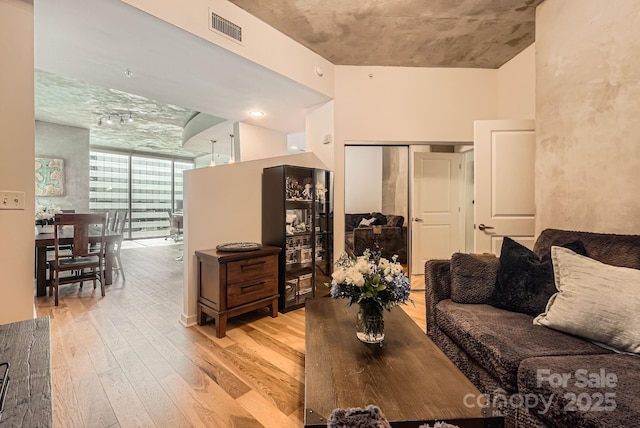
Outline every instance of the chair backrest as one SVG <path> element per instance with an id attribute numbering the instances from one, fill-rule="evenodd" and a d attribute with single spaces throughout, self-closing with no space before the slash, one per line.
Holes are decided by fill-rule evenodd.
<path id="1" fill-rule="evenodd" d="M 112 231 L 114 230 L 117 212 L 119 210 L 113 209 L 111 209 L 106 211 L 107 216 L 106 225 L 107 230 Z"/>
<path id="2" fill-rule="evenodd" d="M 60 243 L 60 239 L 63 233 L 61 229 L 65 226 L 73 226 L 73 233 L 72 256 L 77 257 L 85 256 L 93 254 L 97 254 L 101 255 L 104 251 L 104 237 L 106 226 L 106 213 L 79 214 L 67 213 L 64 213 L 55 215 L 54 222 L 54 247 L 57 259 L 59 255 Z M 90 247 L 90 236 L 96 237 L 95 238 Z"/>
<path id="3" fill-rule="evenodd" d="M 123 234 L 126 227 L 127 220 L 129 211 L 126 209 L 117 209 L 115 216 L 115 221 L 113 225 L 109 230 L 121 234 Z"/>

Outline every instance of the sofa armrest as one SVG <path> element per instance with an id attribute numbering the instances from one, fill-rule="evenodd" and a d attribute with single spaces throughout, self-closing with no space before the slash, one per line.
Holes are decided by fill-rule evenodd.
<path id="1" fill-rule="evenodd" d="M 450 264 L 450 260 L 428 260 L 425 264 L 425 301 L 427 324 L 427 334 L 433 338 L 437 329 L 435 318 L 435 307 L 437 303 L 451 297 L 451 287 Z"/>

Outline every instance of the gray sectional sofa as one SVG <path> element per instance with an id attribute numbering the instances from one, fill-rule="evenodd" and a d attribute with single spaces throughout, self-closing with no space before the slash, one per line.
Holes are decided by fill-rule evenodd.
<path id="1" fill-rule="evenodd" d="M 506 427 L 640 427 L 640 355 L 615 352 L 583 338 L 533 323 L 534 315 L 493 307 L 492 295 L 499 263 L 498 258 L 465 255 L 464 263 L 455 265 L 455 254 L 452 260 L 430 260 L 425 264 L 427 334 L 477 387 L 486 397 L 469 400 L 469 405 L 478 405 L 489 399 L 503 411 Z M 547 229 L 540 234 L 534 246 L 534 253 L 540 257 L 549 252 L 552 245 L 562 245 L 574 241 L 581 241 L 588 257 L 610 265 L 640 269 L 640 236 L 603 234 Z"/>

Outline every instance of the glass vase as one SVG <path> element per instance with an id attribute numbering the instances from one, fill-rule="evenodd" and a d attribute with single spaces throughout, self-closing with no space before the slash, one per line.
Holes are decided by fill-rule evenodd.
<path id="1" fill-rule="evenodd" d="M 374 307 L 370 305 L 360 305 L 360 309 L 357 315 L 356 333 L 359 340 L 365 343 L 381 343 L 384 339 L 384 320 L 382 308 Z"/>
<path id="2" fill-rule="evenodd" d="M 39 234 L 54 233 L 54 225 L 52 224 L 50 225 L 36 225 L 36 232 Z"/>

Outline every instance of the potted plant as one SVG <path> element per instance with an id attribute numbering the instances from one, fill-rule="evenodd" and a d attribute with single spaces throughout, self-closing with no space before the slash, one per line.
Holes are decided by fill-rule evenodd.
<path id="1" fill-rule="evenodd" d="M 357 336 L 361 341 L 368 343 L 380 343 L 384 338 L 384 320 L 383 313 L 384 309 L 389 311 L 398 304 L 404 304 L 409 300 L 410 286 L 408 278 L 404 273 L 402 265 L 397 262 L 397 254 L 390 260 L 380 257 L 379 253 L 366 249 L 362 256 L 350 257 L 344 252 L 336 262 L 337 267 L 332 275 L 331 288 L 331 297 L 336 298 L 344 298 L 349 299 L 349 305 L 358 304 L 360 309 L 358 313 Z"/>
<path id="2" fill-rule="evenodd" d="M 62 212 L 60 208 L 50 204 L 45 206 L 43 205 L 36 205 L 35 220 L 36 229 L 37 233 L 53 233 L 53 229 L 54 219 L 55 215 Z"/>

